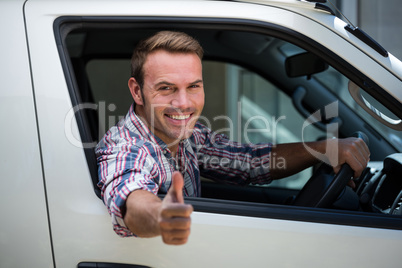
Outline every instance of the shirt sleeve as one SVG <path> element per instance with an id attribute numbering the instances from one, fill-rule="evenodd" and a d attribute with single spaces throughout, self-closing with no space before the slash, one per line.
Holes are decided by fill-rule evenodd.
<path id="1" fill-rule="evenodd" d="M 156 195 L 161 184 L 159 173 L 158 166 L 153 157 L 150 157 L 150 150 L 145 146 L 138 146 L 139 144 L 134 145 L 129 143 L 121 144 L 108 140 L 106 136 L 98 145 L 96 149 L 98 168 L 99 181 L 98 186 L 101 188 L 102 198 L 111 216 L 114 230 L 117 234 L 124 237 L 131 236 L 136 236 L 127 227 L 123 220 L 125 209 L 125 205 L 128 195 L 133 191 L 139 189 L 146 190 Z"/>
<path id="2" fill-rule="evenodd" d="M 196 124 L 193 134 L 192 140 L 196 149 L 200 168 L 200 172 L 202 176 L 226 183 L 238 185 L 255 184 L 269 184 L 272 180 L 270 174 L 270 164 L 272 143 L 258 144 L 243 144 L 229 140 L 227 136 L 216 133 L 201 124 Z"/>

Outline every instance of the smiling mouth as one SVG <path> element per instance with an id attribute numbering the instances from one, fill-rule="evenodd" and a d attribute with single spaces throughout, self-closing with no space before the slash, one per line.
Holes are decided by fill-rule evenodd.
<path id="1" fill-rule="evenodd" d="M 185 120 L 189 118 L 190 118 L 191 114 L 187 114 L 189 115 L 165 115 L 168 117 L 175 120 Z"/>

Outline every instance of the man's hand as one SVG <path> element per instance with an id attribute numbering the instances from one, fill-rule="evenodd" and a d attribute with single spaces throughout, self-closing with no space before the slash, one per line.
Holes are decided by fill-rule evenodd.
<path id="1" fill-rule="evenodd" d="M 190 232 L 191 219 L 190 216 L 193 210 L 193 206 L 184 203 L 183 193 L 182 191 L 184 183 L 182 174 L 178 172 L 173 172 L 172 183 L 170 188 L 163 201 L 158 197 L 152 193 L 145 190 L 134 190 L 128 197 L 126 204 L 127 210 L 124 219 L 126 226 L 135 234 L 140 237 L 153 237 L 161 235 L 163 240 L 166 244 L 177 245 L 183 244 L 187 242 Z"/>
<path id="2" fill-rule="evenodd" d="M 368 147 L 362 139 L 358 138 L 348 138 L 344 139 L 338 139 L 339 145 L 339 159 L 337 159 L 337 165 L 333 165 L 335 173 L 338 173 L 343 163 L 347 163 L 353 169 L 354 173 L 354 178 L 358 178 L 361 174 L 367 165 L 370 159 L 370 153 Z"/>
<path id="3" fill-rule="evenodd" d="M 190 216 L 193 210 L 193 206 L 184 203 L 183 192 L 183 188 L 184 182 L 183 177 L 181 173 L 176 171 L 173 174 L 171 187 L 170 188 L 162 203 L 160 211 L 158 220 L 163 241 L 167 244 L 177 245 L 184 244 L 187 242 L 190 232 L 191 220 Z"/>

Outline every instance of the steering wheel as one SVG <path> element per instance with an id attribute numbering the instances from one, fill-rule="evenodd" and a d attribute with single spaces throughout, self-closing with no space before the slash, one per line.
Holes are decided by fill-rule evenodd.
<path id="1" fill-rule="evenodd" d="M 353 177 L 354 172 L 348 164 L 343 164 L 339 172 L 335 175 L 333 175 L 333 170 L 331 166 L 323 163 L 314 173 L 296 197 L 292 205 L 301 206 L 323 208 L 329 208 L 333 204 L 344 189 L 349 181 Z M 368 138 L 363 132 L 356 132 L 353 136 L 360 138 L 368 145 Z"/>

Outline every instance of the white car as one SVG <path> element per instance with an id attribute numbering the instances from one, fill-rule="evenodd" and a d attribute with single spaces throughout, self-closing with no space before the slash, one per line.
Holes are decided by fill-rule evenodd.
<path id="1" fill-rule="evenodd" d="M 298 267 L 401 267 L 402 229 L 402 63 L 361 31 L 333 15 L 330 9 L 318 1 L 269 0 L 261 1 L 213 1 L 53 0 L 2 0 L 0 4 L 0 103 L 1 132 L 0 181 L 0 267 Z M 97 165 L 93 148 L 105 131 L 125 115 L 132 101 L 126 84 L 130 74 L 129 63 L 132 51 L 137 41 L 159 30 L 184 31 L 198 39 L 204 48 L 204 78 L 206 101 L 202 122 L 240 142 L 287 142 L 313 140 L 334 136 L 346 137 L 360 130 L 368 136 L 371 158 L 368 169 L 356 181 L 357 187 L 353 190 L 341 184 L 339 189 L 323 186 L 314 179 L 332 185 L 335 176 L 323 168 L 307 170 L 295 176 L 266 185 L 231 186 L 203 179 L 201 198 L 189 198 L 185 200 L 194 206 L 191 234 L 188 243 L 182 246 L 167 246 L 160 239 L 122 238 L 114 233 L 110 217 L 97 188 Z M 348 175 L 337 175 L 336 182 Z"/>

